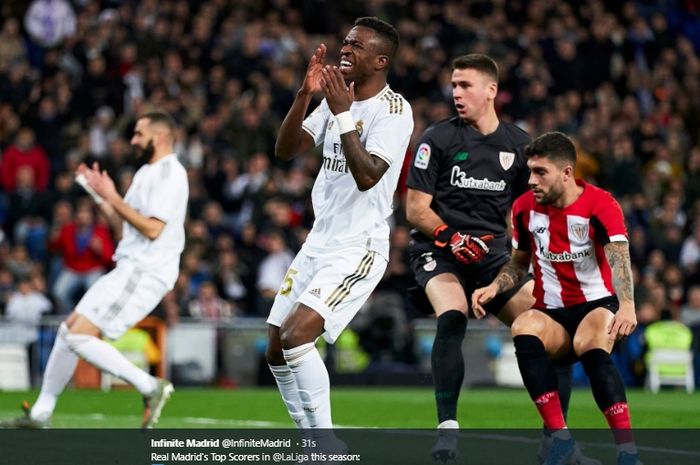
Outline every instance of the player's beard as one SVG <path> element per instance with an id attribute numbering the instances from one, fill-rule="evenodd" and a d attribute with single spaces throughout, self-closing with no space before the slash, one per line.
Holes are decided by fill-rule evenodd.
<path id="1" fill-rule="evenodd" d="M 553 186 L 546 192 L 542 192 L 542 196 L 539 200 L 535 196 L 536 203 L 543 205 L 550 205 L 556 202 L 563 195 L 564 191 L 563 187 L 559 189 L 559 186 Z"/>
<path id="2" fill-rule="evenodd" d="M 144 147 L 135 145 L 133 148 L 133 164 L 136 166 L 140 166 L 150 161 L 154 154 L 155 150 L 152 138 Z"/>
<path id="3" fill-rule="evenodd" d="M 136 149 L 137 155 L 137 159 L 143 159 L 143 161 L 150 161 L 155 151 L 154 145 L 153 143 L 153 139 L 150 139 L 146 145 L 146 146 L 142 148 L 140 147 Z"/>

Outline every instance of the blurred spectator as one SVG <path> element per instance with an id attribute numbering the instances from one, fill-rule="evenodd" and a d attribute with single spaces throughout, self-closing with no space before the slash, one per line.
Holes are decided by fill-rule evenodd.
<path id="1" fill-rule="evenodd" d="M 700 328 L 700 285 L 694 285 L 688 290 L 687 303 L 682 307 L 680 315 L 680 320 L 690 328 Z"/>
<path id="2" fill-rule="evenodd" d="M 687 275 L 692 275 L 700 271 L 700 224 L 696 224 L 694 228 L 692 235 L 684 240 L 681 249 L 679 259 L 679 264 Z"/>
<path id="3" fill-rule="evenodd" d="M 94 117 L 89 130 L 90 148 L 90 153 L 99 159 L 103 158 L 107 155 L 110 145 L 117 137 L 116 130 L 112 127 L 115 117 L 114 110 L 109 106 L 102 106 L 97 111 Z"/>
<path id="4" fill-rule="evenodd" d="M 7 304 L 10 297 L 14 292 L 16 287 L 15 284 L 15 280 L 12 273 L 9 269 L 4 267 L 0 267 L 0 310 L 3 314 L 5 313 Z"/>
<path id="5" fill-rule="evenodd" d="M 5 263 L 8 269 L 11 273 L 14 279 L 17 280 L 29 277 L 35 267 L 35 265 L 29 257 L 26 247 L 18 244 L 12 247 L 10 254 Z"/>
<path id="6" fill-rule="evenodd" d="M 627 196 L 642 192 L 641 184 L 642 178 L 642 168 L 638 158 L 635 156 L 633 144 L 630 137 L 622 137 L 613 143 L 612 159 L 612 163 L 604 165 L 604 171 L 607 171 L 607 179 L 606 186 L 611 189 L 617 198 L 621 199 Z"/>
<path id="7" fill-rule="evenodd" d="M 24 328 L 26 334 L 26 338 L 23 342 L 27 345 L 27 352 L 31 370 L 34 366 L 33 348 L 39 336 L 39 328 L 42 316 L 51 311 L 52 307 L 50 300 L 32 284 L 32 279 L 28 276 L 19 279 L 17 283 L 17 290 L 9 296 L 7 304 L 5 317 L 8 322 L 16 324 Z"/>
<path id="8" fill-rule="evenodd" d="M 45 191 L 49 185 L 50 179 L 50 163 L 47 155 L 43 148 L 36 143 L 34 131 L 27 127 L 23 127 L 19 132 L 13 144 L 9 146 L 4 150 L 0 164 L 0 175 L 3 187 L 6 192 L 13 193 L 17 190 L 18 176 L 18 171 L 25 166 L 31 168 L 34 179 L 34 188 L 39 192 Z"/>
<path id="9" fill-rule="evenodd" d="M 47 226 L 51 212 L 51 198 L 47 192 L 36 192 L 34 185 L 34 174 L 30 167 L 24 166 L 17 171 L 17 178 L 16 191 L 9 196 L 9 209 L 5 227 L 8 236 L 12 238 L 15 243 L 22 244 L 26 246 L 33 259 L 46 260 L 46 242 Z"/>
<path id="10" fill-rule="evenodd" d="M 26 55 L 26 48 L 20 32 L 20 28 L 19 21 L 15 18 L 7 18 L 2 24 L 0 31 L 0 72 L 6 72 L 12 64 L 22 60 Z"/>
<path id="11" fill-rule="evenodd" d="M 69 222 L 53 232 L 50 241 L 50 251 L 62 256 L 62 268 L 57 277 L 53 287 L 53 295 L 56 300 L 59 314 L 67 314 L 71 312 L 82 294 L 101 276 L 108 270 L 112 263 L 112 255 L 114 251 L 114 244 L 108 227 L 95 221 L 92 205 L 83 202 L 76 211 L 74 221 Z"/>
<path id="12" fill-rule="evenodd" d="M 189 312 L 192 317 L 201 320 L 218 321 L 230 319 L 234 313 L 232 306 L 218 295 L 216 287 L 211 281 L 205 281 L 200 286 L 196 297 L 189 303 Z"/>
<path id="13" fill-rule="evenodd" d="M 32 281 L 29 276 L 18 279 L 16 292 L 11 294 L 8 301 L 5 314 L 8 321 L 16 323 L 33 328 L 38 329 L 42 315 L 51 311 L 52 307 L 50 300 L 33 286 Z M 35 338 L 27 342 L 36 342 Z"/>
<path id="14" fill-rule="evenodd" d="M 289 249 L 286 244 L 282 232 L 278 230 L 272 230 L 264 235 L 263 242 L 267 255 L 260 264 L 257 281 L 257 290 L 259 294 L 256 311 L 257 315 L 263 316 L 268 314 L 274 299 L 282 284 L 288 269 L 292 262 L 294 257 L 293 253 Z"/>
<path id="15" fill-rule="evenodd" d="M 228 300 L 235 302 L 237 306 L 246 306 L 246 299 L 248 296 L 248 290 L 244 283 L 244 278 L 248 273 L 247 267 L 239 259 L 238 255 L 231 249 L 220 252 L 216 269 L 215 280 L 220 293 Z"/>
<path id="16" fill-rule="evenodd" d="M 67 0 L 33 0 L 28 9 L 24 19 L 25 27 L 31 38 L 35 43 L 42 47 L 53 47 L 58 45 L 68 37 L 74 34 L 76 30 L 76 19 L 75 14 L 70 4 Z"/>

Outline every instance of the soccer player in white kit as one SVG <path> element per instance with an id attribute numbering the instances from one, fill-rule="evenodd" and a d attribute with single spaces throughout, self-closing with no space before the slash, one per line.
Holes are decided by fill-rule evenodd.
<path id="1" fill-rule="evenodd" d="M 301 87 L 280 129 L 275 149 L 277 158 L 288 160 L 318 145 L 323 145 L 323 163 L 314 185 L 312 195 L 315 221 L 305 243 L 291 265 L 276 297 L 268 319 L 269 341 L 266 357 L 290 416 L 299 428 L 332 428 L 329 375 L 314 342 L 322 335 L 329 342 L 333 343 L 367 299 L 380 280 L 387 266 L 390 230 L 387 221 L 392 213 L 392 201 L 413 127 L 412 111 L 408 101 L 387 86 L 386 77 L 398 45 L 398 34 L 392 26 L 375 17 L 358 18 L 342 43 L 339 66 L 325 65 L 326 46 L 322 43 L 311 58 Z M 326 99 L 304 120 L 313 95 L 322 91 Z"/>
<path id="2" fill-rule="evenodd" d="M 169 115 L 153 111 L 142 116 L 137 121 L 131 143 L 138 155 L 148 161 L 136 173 L 124 199 L 117 191 L 111 178 L 95 164 L 91 169 L 82 163 L 75 174 L 84 176 L 94 198 L 120 240 L 114 255 L 116 267 L 93 284 L 77 305 L 74 312 L 61 324 L 47 364 L 39 397 L 31 409 L 25 406 L 25 415 L 5 423 L 5 427 L 38 428 L 49 426 L 57 399 L 71 378 L 80 357 L 101 370 L 121 378 L 132 385 L 144 396 L 145 406 L 143 428 L 150 428 L 158 419 L 162 408 L 174 388 L 168 380 L 156 378 L 134 365 L 120 352 L 100 337 L 116 339 L 148 315 L 173 286 L 178 275 L 180 257 L 185 241 L 184 224 L 189 193 L 187 174 L 173 150 L 175 123 Z"/>

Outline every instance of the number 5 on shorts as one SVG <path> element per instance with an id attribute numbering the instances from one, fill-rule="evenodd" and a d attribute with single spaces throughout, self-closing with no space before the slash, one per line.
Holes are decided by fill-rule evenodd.
<path id="1" fill-rule="evenodd" d="M 284 296 L 288 295 L 291 291 L 293 284 L 293 276 L 299 273 L 298 271 L 291 268 L 289 268 L 283 280 L 279 293 Z"/>

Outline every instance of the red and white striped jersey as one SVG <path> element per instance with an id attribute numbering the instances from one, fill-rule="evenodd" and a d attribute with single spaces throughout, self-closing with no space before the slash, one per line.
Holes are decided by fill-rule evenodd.
<path id="1" fill-rule="evenodd" d="M 561 210 L 550 205 L 538 205 L 531 191 L 520 196 L 513 204 L 512 213 L 514 249 L 532 252 L 532 262 L 535 278 L 534 295 L 536 299 L 535 308 L 561 308 L 592 301 L 614 295 L 610 267 L 605 256 L 604 247 L 607 243 L 617 241 L 628 241 L 622 208 L 609 192 L 577 179 L 576 183 L 584 188 L 582 195 L 572 204 Z"/>

